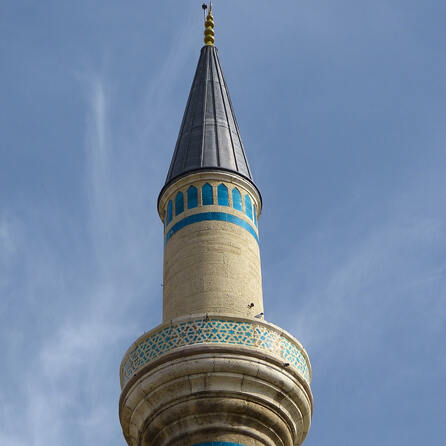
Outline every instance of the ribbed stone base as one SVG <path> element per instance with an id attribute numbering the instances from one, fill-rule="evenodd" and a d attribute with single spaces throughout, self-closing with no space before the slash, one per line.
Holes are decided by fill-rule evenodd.
<path id="1" fill-rule="evenodd" d="M 310 387 L 299 370 L 263 348 L 250 348 L 239 345 L 217 345 L 202 343 L 177 348 L 153 361 L 139 367 L 124 385 L 120 401 L 120 418 L 125 438 L 130 446 L 240 445 L 245 446 L 298 446 L 304 441 L 310 426 L 313 402 Z"/>

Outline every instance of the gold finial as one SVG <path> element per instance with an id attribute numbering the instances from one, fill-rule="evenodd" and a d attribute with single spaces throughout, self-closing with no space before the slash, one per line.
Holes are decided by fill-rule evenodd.
<path id="1" fill-rule="evenodd" d="M 206 45 L 213 46 L 215 41 L 214 35 L 215 37 L 214 26 L 215 26 L 214 19 L 212 13 L 212 2 L 210 2 L 209 8 L 209 12 L 207 16 L 205 21 L 204 42 Z"/>

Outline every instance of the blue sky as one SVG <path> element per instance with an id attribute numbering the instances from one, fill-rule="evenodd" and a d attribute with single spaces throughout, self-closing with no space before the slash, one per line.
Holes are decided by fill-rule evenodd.
<path id="1" fill-rule="evenodd" d="M 432 0 L 336 1 L 215 0 L 216 42 L 255 179 L 263 194 L 264 208 L 260 223 L 266 319 L 289 330 L 306 346 L 312 360 L 315 413 L 306 446 L 439 445 L 446 435 L 446 175 L 446 58 L 446 3 Z M 162 226 L 156 213 L 156 200 L 166 175 L 202 42 L 201 1 L 48 1 L 5 0 L 0 7 L 0 98 L 0 346 L 2 357 L 0 396 L 0 444 L 7 446 L 87 445 L 124 446 L 117 415 L 119 392 L 118 368 L 124 352 L 137 336 L 161 322 Z"/>

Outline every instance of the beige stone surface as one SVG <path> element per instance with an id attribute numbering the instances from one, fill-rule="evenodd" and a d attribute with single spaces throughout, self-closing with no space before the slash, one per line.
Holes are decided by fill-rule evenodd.
<path id="1" fill-rule="evenodd" d="M 251 317 L 263 311 L 262 284 L 259 247 L 252 235 L 244 229 L 231 223 L 216 221 L 207 221 L 193 224 L 184 228 L 173 236 L 165 246 L 163 292 L 163 320 L 167 321 L 185 315 L 207 312 Z"/>

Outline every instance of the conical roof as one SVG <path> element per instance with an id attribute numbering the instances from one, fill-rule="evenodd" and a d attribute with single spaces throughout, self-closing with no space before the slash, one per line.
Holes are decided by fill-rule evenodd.
<path id="1" fill-rule="evenodd" d="M 253 180 L 241 139 L 237 123 L 219 60 L 217 48 L 212 45 L 206 45 L 202 49 L 175 149 L 166 181 L 165 187 L 175 179 L 188 173 L 199 170 L 223 170 L 236 172 L 252 182 Z"/>

